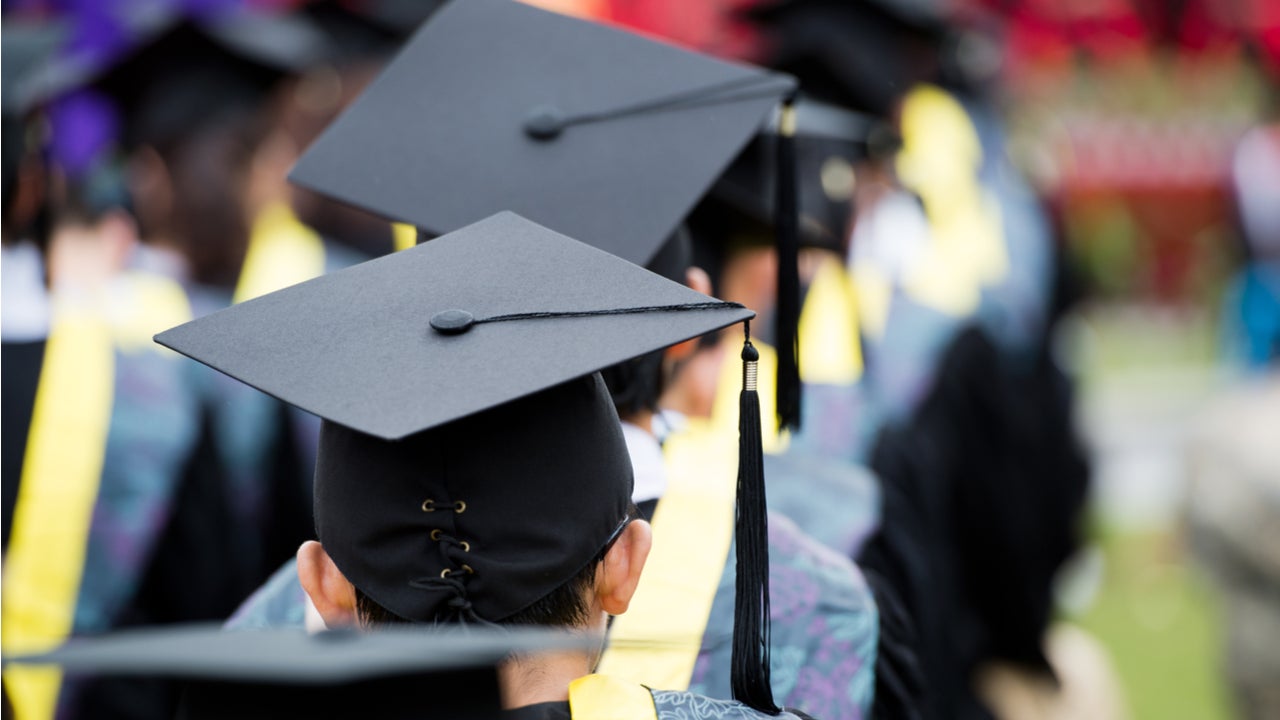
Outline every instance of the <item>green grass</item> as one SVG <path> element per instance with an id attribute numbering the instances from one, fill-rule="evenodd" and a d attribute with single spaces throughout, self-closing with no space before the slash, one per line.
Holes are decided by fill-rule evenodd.
<path id="1" fill-rule="evenodd" d="M 1106 560 L 1104 581 L 1094 604 L 1077 622 L 1092 633 L 1108 648 L 1119 676 L 1134 720 L 1215 720 L 1233 717 L 1227 689 L 1224 684 L 1221 618 L 1212 588 L 1186 556 L 1174 533 L 1103 535 L 1099 539 Z"/>

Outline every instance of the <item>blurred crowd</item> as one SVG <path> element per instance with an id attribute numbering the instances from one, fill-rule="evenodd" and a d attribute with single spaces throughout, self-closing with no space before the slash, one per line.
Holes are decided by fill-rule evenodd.
<path id="1" fill-rule="evenodd" d="M 1101 640 L 1060 615 L 1058 576 L 1084 547 L 1091 474 L 1063 324 L 1084 306 L 1119 298 L 1176 308 L 1211 306 L 1230 389 L 1198 418 L 1191 456 L 1190 540 L 1224 598 L 1229 664 L 1222 669 L 1241 718 L 1280 716 L 1280 374 L 1280 92 L 1280 3 L 1263 0 L 543 0 L 529 3 L 794 75 L 804 101 L 834 112 L 840 132 L 806 138 L 802 104 L 797 159 L 801 219 L 799 344 L 804 414 L 798 430 L 767 429 L 769 506 L 871 577 L 880 623 L 872 717 L 1127 718 L 1125 691 Z M 5 0 L 3 19 L 3 254 L 0 258 L 4 654 L 134 626 L 226 620 L 314 535 L 311 493 L 320 420 L 153 344 L 152 335 L 188 320 L 416 243 L 418 232 L 287 182 L 296 161 L 441 3 L 420 0 Z M 690 215 L 694 257 L 712 293 L 771 317 L 778 292 L 770 213 L 714 191 Z M 172 685 L 50 675 L 22 681 L 28 717 L 167 717 L 176 702 Z M 713 342 L 681 357 L 657 417 L 723 421 L 735 370 Z"/>

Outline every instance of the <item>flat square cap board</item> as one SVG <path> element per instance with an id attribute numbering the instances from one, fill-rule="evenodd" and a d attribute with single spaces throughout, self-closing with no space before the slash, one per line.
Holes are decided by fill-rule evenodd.
<path id="1" fill-rule="evenodd" d="M 296 165 L 290 178 L 301 185 L 432 234 L 446 233 L 502 210 L 511 210 L 536 222 L 644 266 L 687 213 L 769 117 L 773 108 L 796 87 L 789 76 L 722 61 L 620 30 L 505 0 L 467 0 L 448 4 L 431 17 L 366 92 L 322 134 Z"/>
<path id="2" fill-rule="evenodd" d="M 377 707 L 377 717 L 499 717 L 496 665 L 512 653 L 585 649 L 590 639 L 549 630 L 472 628 L 465 632 L 404 627 L 365 632 L 346 630 L 311 635 L 295 630 L 222 631 L 217 625 L 189 625 L 135 629 L 96 637 L 75 639 L 49 652 L 7 659 L 4 666 L 54 664 L 73 675 L 167 678 L 192 683 L 184 703 L 186 717 L 341 717 L 343 712 L 367 713 Z"/>
<path id="3" fill-rule="evenodd" d="M 643 354 L 749 319 L 754 313 L 738 305 L 716 301 L 616 257 L 549 230 L 512 213 L 500 213 L 436 240 L 251 300 L 161 333 L 156 341 L 291 404 L 346 427 L 387 440 L 398 439 L 489 409 Z"/>
<path id="4" fill-rule="evenodd" d="M 79 32 L 74 34 L 74 42 L 67 42 L 54 57 L 22 77 L 14 93 L 15 101 L 27 109 L 80 87 L 95 86 L 119 98 L 125 104 L 140 102 L 147 86 L 154 77 L 184 69 L 183 63 L 223 64 L 244 74 L 255 74 L 266 80 L 285 73 L 300 71 L 323 59 L 329 48 L 321 28 L 297 14 L 260 11 L 236 5 L 182 9 L 171 3 L 121 3 L 110 12 L 86 13 Z"/>

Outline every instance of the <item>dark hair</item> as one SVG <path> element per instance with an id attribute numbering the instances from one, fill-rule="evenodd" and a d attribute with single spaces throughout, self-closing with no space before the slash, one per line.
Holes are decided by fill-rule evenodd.
<path id="1" fill-rule="evenodd" d="M 621 534 L 626 525 L 642 516 L 635 504 L 629 504 L 627 514 L 618 531 L 580 571 L 566 582 L 536 601 L 510 616 L 497 620 L 498 624 L 515 626 L 576 627 L 583 625 L 589 621 L 590 608 L 588 599 L 595 582 L 598 567 Z M 360 622 L 367 625 L 382 625 L 409 624 L 413 622 L 386 609 L 363 593 L 359 588 L 355 588 L 356 612 Z"/>
<path id="2" fill-rule="evenodd" d="M 604 369 L 601 373 L 620 418 L 626 419 L 642 411 L 657 412 L 658 402 L 665 388 L 665 382 L 663 370 L 664 351 L 656 351 Z"/>

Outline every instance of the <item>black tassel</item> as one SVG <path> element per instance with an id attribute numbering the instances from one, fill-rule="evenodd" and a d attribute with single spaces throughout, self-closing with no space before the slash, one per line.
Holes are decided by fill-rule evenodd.
<path id="1" fill-rule="evenodd" d="M 780 712 L 773 699 L 770 677 L 770 618 L 767 510 L 763 472 L 763 456 L 759 401 L 756 388 L 758 352 L 749 341 L 749 325 L 742 353 L 743 367 L 743 386 L 740 396 L 740 436 L 735 536 L 736 540 L 736 569 L 735 622 L 733 638 L 731 684 L 734 698 L 759 711 L 772 714 Z"/>
<path id="2" fill-rule="evenodd" d="M 777 300 L 775 311 L 775 340 L 778 353 L 776 387 L 777 414 L 780 429 L 799 430 L 801 422 L 801 384 L 799 372 L 798 326 L 801 300 L 798 262 L 799 246 L 799 226 L 796 167 L 794 97 L 788 97 L 782 106 L 776 147 L 775 228 L 778 257 Z"/>

